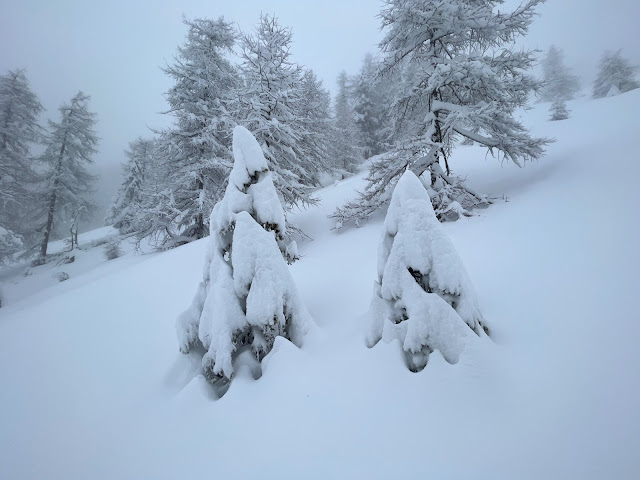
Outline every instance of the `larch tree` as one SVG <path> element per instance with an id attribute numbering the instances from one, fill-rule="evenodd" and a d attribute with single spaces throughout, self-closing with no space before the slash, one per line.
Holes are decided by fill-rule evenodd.
<path id="1" fill-rule="evenodd" d="M 153 232 L 143 232 L 157 236 L 159 248 L 171 248 L 208 235 L 208 213 L 224 192 L 226 178 L 231 167 L 230 157 L 231 135 L 237 113 L 237 88 L 239 80 L 238 73 L 228 58 L 235 44 L 236 34 L 232 25 L 221 18 L 217 20 L 199 19 L 184 22 L 188 27 L 187 39 L 180 48 L 173 64 L 163 70 L 175 82 L 166 95 L 170 108 L 166 113 L 174 118 L 176 124 L 160 133 L 155 151 L 165 177 L 163 195 L 157 195 L 149 210 L 141 212 L 142 216 L 154 216 L 145 223 L 154 228 Z M 164 215 L 156 216 L 159 208 Z"/>
<path id="2" fill-rule="evenodd" d="M 386 140 L 390 132 L 389 117 L 387 108 L 390 103 L 388 96 L 390 92 L 390 85 L 378 76 L 379 64 L 372 54 L 366 54 L 360 72 L 354 77 L 352 92 L 355 121 L 359 129 L 364 149 L 365 158 L 380 154 L 384 151 Z"/>
<path id="3" fill-rule="evenodd" d="M 542 61 L 543 77 L 544 82 L 540 92 L 540 97 L 541 101 L 550 102 L 554 102 L 559 100 L 566 101 L 574 99 L 576 94 L 579 90 L 580 86 L 578 77 L 570 72 L 572 71 L 565 65 L 563 52 L 553 44 L 547 52 Z"/>
<path id="4" fill-rule="evenodd" d="M 46 148 L 39 159 L 46 171 L 44 185 L 40 192 L 41 203 L 40 209 L 42 240 L 40 246 L 40 257 L 43 262 L 46 256 L 48 245 L 55 223 L 71 222 L 72 244 L 77 240 L 77 221 L 89 215 L 94 206 L 92 200 L 93 189 L 97 178 L 89 172 L 98 141 L 94 128 L 96 122 L 94 113 L 89 112 L 88 105 L 90 97 L 79 91 L 68 103 L 59 108 L 61 118 L 59 122 L 49 121 L 49 133 L 44 141 Z"/>
<path id="5" fill-rule="evenodd" d="M 303 101 L 302 85 L 303 69 L 292 61 L 290 51 L 292 40 L 291 30 L 280 25 L 275 17 L 262 15 L 253 35 L 245 34 L 242 38 L 242 62 L 241 67 L 245 83 L 241 97 L 243 105 L 241 123 L 252 132 L 262 148 L 270 169 L 273 174 L 275 186 L 287 209 L 296 206 L 304 206 L 316 203 L 316 199 L 312 195 L 313 187 L 317 185 L 320 166 L 316 163 L 317 159 L 306 155 L 304 149 L 306 132 L 301 117 L 301 105 Z"/>
<path id="6" fill-rule="evenodd" d="M 331 100 L 329 92 L 325 90 L 321 81 L 311 69 L 305 69 L 301 81 L 301 100 L 297 108 L 301 126 L 304 132 L 300 140 L 302 152 L 306 159 L 316 165 L 317 173 L 313 183 L 321 183 L 319 175 L 325 174 L 330 175 L 334 174 L 335 167 L 330 161 L 332 154 L 333 142 L 336 134 L 331 114 Z"/>
<path id="7" fill-rule="evenodd" d="M 468 214 L 470 209 L 487 203 L 487 199 L 466 187 L 459 178 L 452 175 L 451 155 L 458 140 L 469 139 L 520 166 L 526 161 L 539 158 L 549 140 L 533 137 L 514 116 L 515 110 L 526 106 L 530 94 L 539 88 L 540 82 L 528 73 L 536 60 L 533 52 L 512 49 L 514 39 L 525 34 L 535 15 L 535 8 L 543 0 L 528 0 L 511 12 L 500 11 L 501 0 L 387 0 L 381 14 L 383 29 L 381 75 L 401 72 L 402 80 L 391 108 L 394 124 L 396 143 L 390 151 L 371 165 L 366 186 L 357 199 L 336 210 L 333 215 L 340 225 L 349 220 L 360 221 L 390 202 L 391 191 L 404 171 L 409 167 L 428 187 L 438 219 L 453 220 Z"/>
<path id="8" fill-rule="evenodd" d="M 334 153 L 333 157 L 336 167 L 343 171 L 345 175 L 356 172 L 357 168 L 364 159 L 364 153 L 361 144 L 361 138 L 356 124 L 354 112 L 350 102 L 351 90 L 349 79 L 345 71 L 342 71 L 337 78 L 337 85 L 338 89 L 335 97 L 334 104 L 336 133 L 334 145 Z"/>
<path id="9" fill-rule="evenodd" d="M 124 234 L 131 233 L 133 225 L 135 225 L 137 216 L 142 207 L 142 197 L 145 192 L 146 184 L 150 179 L 155 160 L 155 140 L 139 138 L 129 144 L 129 150 L 125 151 L 127 159 L 126 163 L 122 165 L 124 179 L 113 200 L 105 219 L 105 224 L 114 226 Z"/>
<path id="10" fill-rule="evenodd" d="M 43 131 L 38 122 L 38 118 L 43 108 L 37 96 L 32 92 L 24 70 L 14 70 L 0 76 L 0 229 L 0 264 L 9 258 L 23 246 L 23 237 L 32 235 L 31 224 L 28 220 L 33 202 L 33 188 L 39 179 L 34 169 L 31 147 L 42 140 Z"/>
<path id="11" fill-rule="evenodd" d="M 282 336 L 299 346 L 312 321 L 300 297 L 284 259 L 291 260 L 285 240 L 286 230 L 284 212 L 262 149 L 250 132 L 239 125 L 233 132 L 233 153 L 235 161 L 223 199 L 215 206 L 211 215 L 211 232 L 202 280 L 191 305 L 178 319 L 176 327 L 180 349 L 183 353 L 205 351 L 202 357 L 202 372 L 209 381 L 230 380 L 234 373 L 234 360 L 243 351 L 250 350 L 259 362 L 270 352 L 277 337 Z"/>
<path id="12" fill-rule="evenodd" d="M 600 98 L 626 92 L 635 89 L 640 88 L 640 83 L 636 77 L 637 66 L 632 65 L 629 61 L 621 56 L 621 51 L 615 52 L 605 52 L 600 62 L 598 73 L 593 85 L 593 98 Z"/>

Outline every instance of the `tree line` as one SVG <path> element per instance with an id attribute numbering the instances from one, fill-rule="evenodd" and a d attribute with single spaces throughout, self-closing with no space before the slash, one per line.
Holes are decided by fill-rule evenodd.
<path id="1" fill-rule="evenodd" d="M 95 114 L 88 110 L 89 96 L 80 91 L 59 109 L 58 121 L 49 120 L 46 129 L 39 122 L 39 118 L 44 109 L 36 94 L 32 91 L 24 70 L 19 69 L 0 76 L 0 265 L 14 260 L 17 253 L 36 254 L 36 263 L 42 263 L 46 257 L 49 240 L 66 230 L 70 235 L 71 249 L 77 242 L 78 223 L 90 217 L 95 207 L 92 198 L 97 178 L 90 170 L 98 141 L 95 130 Z M 43 153 L 34 156 L 33 149 L 39 146 Z"/>

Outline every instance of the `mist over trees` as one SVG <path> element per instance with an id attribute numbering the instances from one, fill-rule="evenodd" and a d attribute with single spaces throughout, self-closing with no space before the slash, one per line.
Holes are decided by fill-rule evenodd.
<path id="1" fill-rule="evenodd" d="M 353 74 L 340 73 L 333 96 L 312 69 L 293 61 L 294 35 L 276 16 L 260 15 L 253 31 L 243 32 L 225 18 L 183 20 L 188 31 L 174 58 L 161 68 L 173 83 L 165 94 L 170 127 L 151 130 L 149 138 L 133 140 L 125 154 L 122 182 L 104 220 L 138 243 L 161 249 L 172 248 L 209 235 L 209 213 L 223 196 L 232 165 L 231 142 L 233 128 L 240 124 L 253 133 L 263 151 L 286 212 L 315 204 L 314 190 L 358 171 L 365 159 L 371 158 L 366 186 L 356 198 L 335 210 L 336 225 L 358 224 L 389 203 L 393 189 L 404 170 L 412 170 L 427 187 L 438 220 L 454 220 L 492 202 L 483 193 L 473 191 L 456 175 L 454 151 L 459 143 L 483 145 L 489 153 L 521 165 L 542 155 L 548 139 L 533 137 L 513 114 L 537 93 L 542 101 L 551 101 L 550 120 L 568 119 L 567 101 L 575 98 L 581 82 L 565 64 L 562 49 L 552 45 L 541 60 L 543 75 L 540 81 L 532 75 L 536 52 L 515 50 L 514 39 L 526 35 L 541 0 L 529 0 L 511 12 L 498 12 L 499 1 L 471 3 L 455 0 L 387 0 L 380 14 L 384 36 L 379 51 L 366 55 Z M 46 256 L 49 240 L 71 234 L 71 248 L 76 244 L 78 224 L 92 214 L 95 179 L 90 169 L 97 142 L 93 115 L 87 109 L 88 96 L 79 95 L 61 109 L 62 118 L 45 129 L 38 124 L 43 109 L 21 69 L 0 76 L 0 226 L 2 230 L 0 261 L 11 260 L 17 252 L 39 247 L 40 256 Z M 593 90 L 594 98 L 639 88 L 635 67 L 617 52 L 604 54 Z M 37 145 L 46 151 L 36 159 L 30 150 Z M 288 224 L 287 234 L 304 234 Z"/>
<path id="2" fill-rule="evenodd" d="M 339 226 L 349 221 L 360 222 L 389 202 L 393 188 L 404 171 L 411 169 L 428 186 L 437 217 L 441 220 L 455 220 L 477 206 L 485 206 L 489 200 L 466 187 L 453 173 L 451 158 L 458 140 L 468 139 L 486 147 L 491 154 L 499 154 L 519 165 L 542 156 L 547 139 L 531 137 L 526 129 L 514 116 L 515 110 L 526 105 L 530 97 L 542 85 L 529 73 L 535 62 L 534 52 L 514 50 L 512 46 L 513 39 L 526 34 L 540 0 L 529 0 L 511 13 L 496 12 L 499 1 L 476 2 L 433 0 L 388 0 L 380 14 L 385 35 L 380 45 L 383 54 L 377 76 L 381 79 L 393 74 L 399 78 L 389 110 L 393 123 L 393 145 L 382 157 L 372 162 L 367 179 L 368 183 L 357 199 L 336 210 L 333 215 Z"/>
<path id="3" fill-rule="evenodd" d="M 32 92 L 24 70 L 13 70 L 0 77 L 0 265 L 22 249 L 26 240 L 33 235 L 29 223 L 24 221 L 29 212 L 29 207 L 33 202 L 34 186 L 39 180 L 31 153 L 32 146 L 40 141 L 44 132 L 37 120 L 43 108 L 37 96 Z"/>
<path id="4" fill-rule="evenodd" d="M 49 121 L 49 132 L 44 141 L 45 150 L 38 160 L 44 166 L 43 183 L 38 190 L 38 212 L 41 224 L 42 240 L 40 248 L 40 258 L 46 258 L 47 248 L 54 226 L 64 224 L 69 226 L 71 234 L 71 249 L 77 241 L 77 223 L 88 218 L 94 206 L 92 199 L 93 187 L 98 178 L 90 173 L 89 168 L 92 164 L 98 141 L 94 128 L 96 122 L 94 114 L 87 109 L 90 97 L 79 91 L 69 102 L 59 108 L 61 118 L 59 122 Z"/>
<path id="5" fill-rule="evenodd" d="M 598 74 L 593 85 L 593 97 L 598 98 L 615 95 L 639 88 L 640 84 L 636 77 L 638 67 L 633 65 L 621 55 L 621 51 L 615 52 L 605 52 L 600 61 Z"/>
<path id="6" fill-rule="evenodd" d="M 542 61 L 543 79 L 544 82 L 540 94 L 540 100 L 546 102 L 554 102 L 559 100 L 566 101 L 574 99 L 580 88 L 579 78 L 564 64 L 564 53 L 556 46 L 552 44 Z"/>

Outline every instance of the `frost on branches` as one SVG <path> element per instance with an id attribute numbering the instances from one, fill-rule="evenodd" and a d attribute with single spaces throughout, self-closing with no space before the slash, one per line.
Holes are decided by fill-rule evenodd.
<path id="1" fill-rule="evenodd" d="M 374 286 L 374 293 L 368 315 L 370 325 L 366 344 L 371 348 L 382 339 L 387 343 L 397 338 L 402 344 L 408 367 L 413 371 L 420 371 L 426 366 L 430 353 L 437 349 L 449 363 L 456 363 L 464 347 L 464 339 L 470 331 L 479 336 L 487 335 L 489 331 L 479 310 L 470 280 L 454 247 L 443 231 L 434 213 L 428 193 L 418 178 L 408 170 L 401 177 L 394 191 L 384 223 L 384 230 L 378 250 L 378 279 Z"/>
<path id="2" fill-rule="evenodd" d="M 540 93 L 540 101 L 551 102 L 562 100 L 566 101 L 574 99 L 576 94 L 579 90 L 579 78 L 571 72 L 569 68 L 564 65 L 563 52 L 552 44 L 542 62 L 544 84 Z"/>
<path id="3" fill-rule="evenodd" d="M 249 131 L 239 126 L 233 130 L 233 144 L 234 164 L 224 198 L 215 205 L 210 219 L 211 231 L 203 277 L 191 306 L 177 320 L 177 333 L 181 352 L 186 353 L 202 345 L 206 351 L 202 359 L 203 374 L 210 380 L 231 379 L 234 372 L 233 360 L 242 351 L 250 349 L 259 361 L 270 352 L 277 336 L 282 336 L 299 346 L 311 323 L 311 319 L 301 300 L 284 258 L 296 248 L 284 245 L 285 225 L 284 213 L 261 147 Z"/>
<path id="4" fill-rule="evenodd" d="M 15 253 L 22 249 L 23 245 L 22 238 L 12 231 L 0 226 L 0 266 L 12 260 Z"/>
<path id="5" fill-rule="evenodd" d="M 310 144 L 307 137 L 311 133 L 305 130 L 300 108 L 304 105 L 302 85 L 303 69 L 292 61 L 290 51 L 292 40 L 291 30 L 280 25 L 275 17 L 262 15 L 254 35 L 243 35 L 242 40 L 242 62 L 241 69 L 244 75 L 245 87 L 240 98 L 242 103 L 242 123 L 252 131 L 261 146 L 273 175 L 273 181 L 279 194 L 287 207 L 316 204 L 317 200 L 312 195 L 313 187 L 318 185 L 319 166 L 303 147 Z"/>
<path id="6" fill-rule="evenodd" d="M 381 14 L 383 29 L 387 32 L 381 44 L 383 55 L 379 75 L 399 75 L 400 79 L 390 113 L 393 117 L 395 145 L 387 154 L 371 165 L 367 186 L 356 200 L 337 210 L 333 215 L 342 224 L 349 220 L 360 221 L 389 202 L 390 191 L 407 168 L 431 182 L 433 205 L 440 220 L 455 219 L 475 207 L 487 205 L 487 198 L 464 187 L 460 179 L 452 175 L 451 156 L 457 141 L 469 139 L 519 165 L 528 160 L 540 157 L 548 140 L 531 137 L 526 129 L 514 116 L 515 110 L 526 106 L 530 93 L 539 88 L 539 82 L 528 73 L 535 60 L 533 52 L 509 49 L 515 38 L 526 33 L 535 13 L 534 8 L 542 0 L 528 0 L 511 13 L 497 11 L 500 0 L 473 2 L 466 0 L 387 0 Z"/>

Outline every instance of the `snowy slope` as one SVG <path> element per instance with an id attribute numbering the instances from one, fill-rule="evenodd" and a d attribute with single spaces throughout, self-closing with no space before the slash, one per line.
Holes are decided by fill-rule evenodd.
<path id="1" fill-rule="evenodd" d="M 98 264 L 67 281 L 10 302 L 0 310 L 0 478 L 96 479 L 245 478 L 582 478 L 638 478 L 640 474 L 640 386 L 637 379 L 640 358 L 637 304 L 640 238 L 637 139 L 640 132 L 640 91 L 613 98 L 571 102 L 572 119 L 548 123 L 546 103 L 526 114 L 535 134 L 557 138 L 544 159 L 523 169 L 500 164 L 472 146 L 457 149 L 453 164 L 480 191 L 509 197 L 472 218 L 445 225 L 475 285 L 484 315 L 495 332 L 496 343 L 478 342 L 452 367 L 434 352 L 426 369 L 414 375 L 404 367 L 399 345 L 381 343 L 371 350 L 365 348 L 363 318 L 371 297 L 382 218 L 361 228 L 335 232 L 325 215 L 362 185 L 362 178 L 352 178 L 320 191 L 321 206 L 297 214 L 295 220 L 315 240 L 300 246 L 301 259 L 290 268 L 317 326 L 300 350 L 281 340 L 264 362 L 263 376 L 255 382 L 247 368 L 238 372 L 228 393 L 220 401 L 198 374 L 199 364 L 178 352 L 174 326 L 176 316 L 187 307 L 200 278 L 206 239 L 162 254 L 122 258 Z"/>

